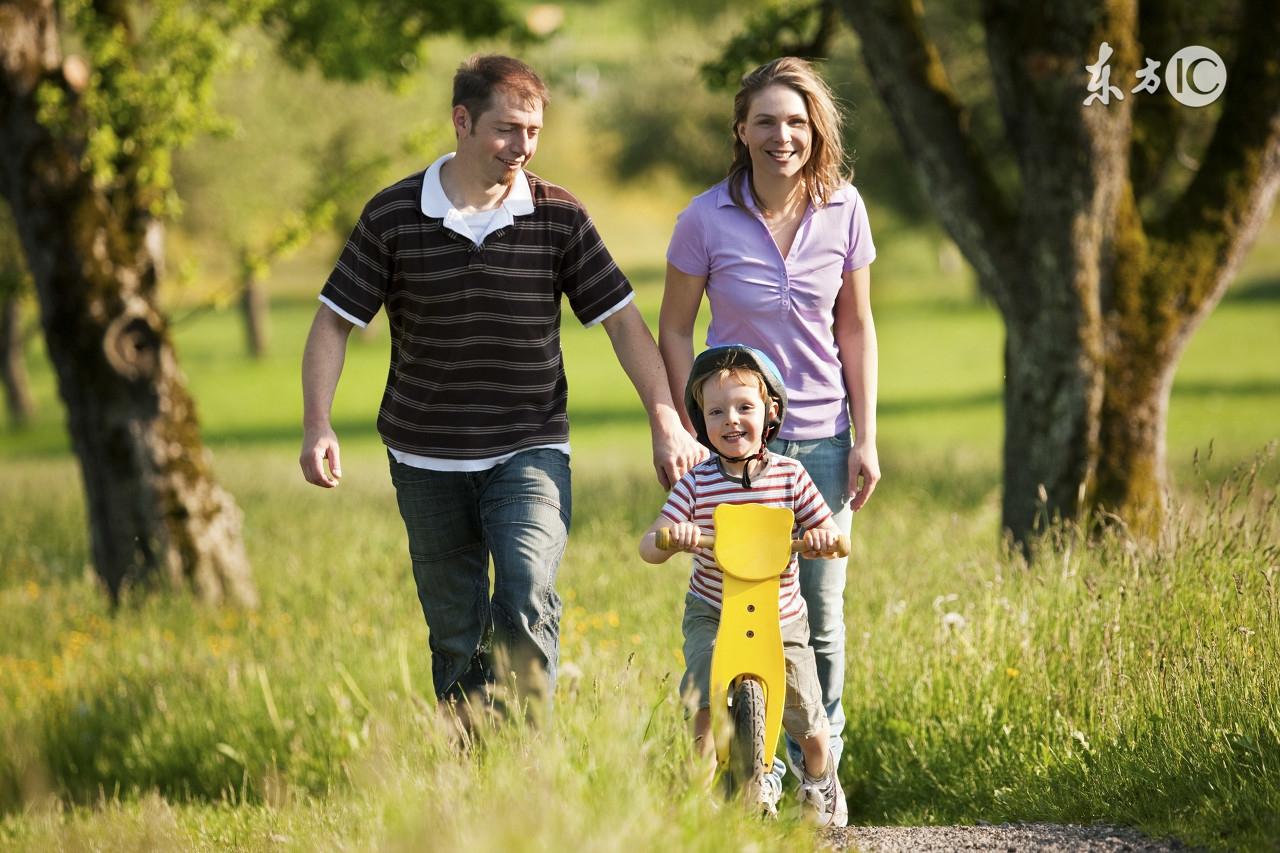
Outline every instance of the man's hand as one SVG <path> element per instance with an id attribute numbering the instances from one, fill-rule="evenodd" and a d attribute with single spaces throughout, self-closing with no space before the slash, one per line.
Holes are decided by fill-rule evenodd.
<path id="1" fill-rule="evenodd" d="M 329 425 L 318 428 L 309 428 L 305 430 L 300 462 L 304 477 L 310 483 L 325 488 L 333 488 L 337 486 L 342 475 L 340 460 L 339 444 L 336 435 Z"/>
<path id="2" fill-rule="evenodd" d="M 877 452 L 874 445 L 864 446 L 855 443 L 849 454 L 849 474 L 848 491 L 851 496 L 851 507 L 856 513 L 864 506 L 871 496 L 881 478 Z"/>
<path id="3" fill-rule="evenodd" d="M 707 458 L 709 451 L 677 423 L 675 428 L 664 430 L 654 429 L 653 434 L 653 463 L 658 480 L 664 489 L 670 489 L 687 471 Z"/>

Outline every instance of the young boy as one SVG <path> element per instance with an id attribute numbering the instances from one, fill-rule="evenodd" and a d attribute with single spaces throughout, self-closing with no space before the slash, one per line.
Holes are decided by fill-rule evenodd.
<path id="1" fill-rule="evenodd" d="M 687 701 L 698 708 L 694 716 L 694 739 L 699 755 L 710 760 L 714 749 L 710 730 L 709 689 L 711 659 L 720 617 L 722 583 L 712 552 L 697 546 L 700 534 L 712 534 L 713 509 L 720 503 L 758 503 L 792 509 L 810 555 L 833 551 L 839 534 L 831 513 L 803 467 L 791 458 L 767 452 L 766 443 L 776 434 L 786 410 L 786 393 L 777 370 L 767 357 L 748 346 L 734 345 L 706 349 L 694 362 L 686 388 L 685 404 L 700 441 L 714 453 L 677 482 L 660 514 L 639 542 L 640 556 L 649 563 L 662 564 L 677 550 L 693 552 L 694 560 L 682 626 L 686 669 L 680 688 Z M 780 579 L 780 615 L 786 665 L 786 693 L 783 727 L 800 745 L 804 756 L 800 794 L 803 807 L 822 825 L 846 825 L 847 808 L 830 753 L 827 719 L 823 708 L 814 656 L 810 647 L 806 606 L 799 592 L 797 561 L 794 556 Z M 761 782 L 761 806 L 767 814 L 774 814 L 781 791 L 779 777 L 768 773 Z M 673 550 L 659 549 L 654 535 L 662 526 L 671 528 Z"/>

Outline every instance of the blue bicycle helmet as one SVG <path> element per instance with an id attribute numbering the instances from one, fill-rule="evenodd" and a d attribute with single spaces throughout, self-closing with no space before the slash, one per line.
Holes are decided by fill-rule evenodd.
<path id="1" fill-rule="evenodd" d="M 706 349 L 694 360 L 685 389 L 685 405 L 699 442 L 715 453 L 719 453 L 709 439 L 704 414 L 693 392 L 708 376 L 721 370 L 742 367 L 758 373 L 762 376 L 771 398 L 778 406 L 777 416 L 765 424 L 760 451 L 751 457 L 725 458 L 735 462 L 764 457 L 767 451 L 765 445 L 777 435 L 785 415 L 787 396 L 780 372 L 769 357 L 755 348 L 741 344 L 729 344 Z M 750 489 L 749 460 L 743 471 L 743 486 Z"/>

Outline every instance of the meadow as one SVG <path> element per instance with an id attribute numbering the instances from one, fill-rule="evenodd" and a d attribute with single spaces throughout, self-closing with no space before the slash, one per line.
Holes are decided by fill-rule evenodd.
<path id="1" fill-rule="evenodd" d="M 348 475 L 336 493 L 307 487 L 297 472 L 298 354 L 313 302 L 295 297 L 275 305 L 276 351 L 260 364 L 242 357 L 235 315 L 215 312 L 178 327 L 177 336 L 223 482 L 238 497 L 263 605 L 254 612 L 203 609 L 180 597 L 150 597 L 111 611 L 89 572 L 77 471 L 65 449 L 46 365 L 32 362 L 44 420 L 32 433 L 4 435 L 5 475 L 0 483 L 0 605 L 6 614 L 0 654 L 0 844 L 37 849 L 205 848 L 554 849 L 570 840 L 588 849 L 723 849 L 813 842 L 793 817 L 767 826 L 716 808 L 687 784 L 687 746 L 675 692 L 684 565 L 645 566 L 633 543 L 660 503 L 638 407 L 598 330 L 565 329 L 573 418 L 576 518 L 561 577 L 564 668 L 553 722 L 538 731 L 515 725 L 492 734 L 473 754 L 458 754 L 433 716 L 425 631 L 411 584 L 403 534 L 372 423 L 386 358 L 385 334 L 354 342 L 335 410 Z M 884 368 L 881 425 L 884 484 L 855 522 L 849 593 L 848 750 L 841 770 L 854 822 L 1107 821 L 1218 848 L 1270 849 L 1280 835 L 1279 612 L 1275 458 L 1259 451 L 1275 436 L 1278 304 L 1263 281 L 1240 289 L 1208 322 L 1188 354 L 1173 399 L 1170 430 L 1177 520 L 1160 546 L 1146 549 L 1118 536 L 1089 546 L 1067 532 L 1031 566 L 1005 554 L 998 542 L 999 327 L 990 309 L 968 301 L 887 300 L 879 315 Z M 660 288 L 639 275 L 640 301 L 652 321 Z"/>
<path id="2" fill-rule="evenodd" d="M 113 612 L 91 574 L 79 477 L 38 335 L 28 349 L 38 417 L 27 431 L 0 431 L 0 847 L 40 849 L 727 850 L 814 847 L 814 834 L 787 811 L 776 825 L 741 818 L 689 785 L 687 736 L 676 695 L 686 563 L 642 564 L 634 546 L 664 498 L 650 469 L 646 421 L 601 332 L 565 324 L 575 485 L 574 529 L 561 573 L 563 670 L 552 719 L 540 728 L 506 725 L 461 754 L 434 715 L 426 630 L 413 589 L 404 536 L 373 422 L 387 371 L 386 327 L 353 338 L 334 410 L 346 478 L 333 493 L 305 485 L 298 470 L 301 347 L 333 245 L 324 243 L 277 267 L 272 278 L 273 351 L 259 362 L 246 357 L 236 313 L 213 307 L 227 268 L 212 259 L 170 301 L 178 346 L 221 482 L 237 497 L 262 604 L 256 611 L 202 608 L 181 595 L 134 598 Z M 1195 336 L 1177 372 L 1170 412 L 1171 526 L 1160 543 L 1143 546 L 1118 533 L 1094 543 L 1060 530 L 1029 566 L 999 541 L 1002 328 L 964 271 L 938 262 L 946 242 L 930 228 L 900 223 L 870 200 L 879 253 L 873 283 L 881 355 L 880 450 L 885 479 L 854 525 L 848 596 L 847 746 L 841 772 L 853 822 L 890 824 L 1031 821 L 1115 823 L 1214 849 L 1280 850 L 1280 461 L 1280 219 L 1269 225 L 1226 299 Z M 690 190 L 661 175 L 619 186 L 563 127 L 590 125 L 590 114 L 573 97 L 556 103 L 535 171 L 570 186 L 588 205 L 656 327 L 663 244 Z M 251 231 L 271 210 L 249 210 L 250 189 L 284 194 L 285 172 L 269 154 L 257 157 L 203 142 L 197 160 L 245 183 L 231 192 Z M 613 29 L 598 26 L 575 47 L 603 67 L 636 46 Z M 245 106 L 270 114 L 263 87 L 278 85 L 310 104 L 318 84 L 260 73 Z M 220 220 L 194 193 L 187 232 L 174 235 L 175 255 L 202 250 L 193 234 Z M 301 111 L 264 118 L 279 132 L 310 133 Z M 350 102 L 371 113 L 386 103 L 365 92 Z M 439 91 L 417 90 L 424 115 L 439 104 Z"/>

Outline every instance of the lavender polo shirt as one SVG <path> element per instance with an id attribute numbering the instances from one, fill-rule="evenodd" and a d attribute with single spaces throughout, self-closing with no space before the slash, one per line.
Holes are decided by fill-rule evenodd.
<path id="1" fill-rule="evenodd" d="M 843 185 L 824 208 L 808 207 L 787 258 L 783 257 L 745 187 L 744 194 L 750 213 L 734 205 L 724 181 L 694 198 L 678 218 L 667 254 L 668 261 L 682 272 L 707 279 L 706 290 L 712 313 L 706 346 L 743 343 L 763 350 L 778 364 L 790 401 L 780 435 L 787 440 L 825 439 L 849 429 L 850 421 L 842 372 L 833 332 L 835 299 L 843 283 L 843 273 L 869 265 L 876 256 L 864 203 L 853 186 Z"/>

